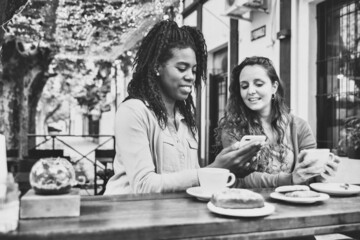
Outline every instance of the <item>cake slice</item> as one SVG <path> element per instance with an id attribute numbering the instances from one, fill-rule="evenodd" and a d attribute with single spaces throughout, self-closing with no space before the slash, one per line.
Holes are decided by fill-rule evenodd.
<path id="1" fill-rule="evenodd" d="M 215 206 L 223 208 L 238 209 L 246 209 L 259 208 L 264 207 L 264 198 L 259 194 L 249 190 L 245 189 L 227 189 L 220 192 L 216 193 L 212 195 L 211 201 Z"/>

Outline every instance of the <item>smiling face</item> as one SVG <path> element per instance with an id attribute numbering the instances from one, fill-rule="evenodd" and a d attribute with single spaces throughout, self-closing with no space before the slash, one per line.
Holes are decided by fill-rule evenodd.
<path id="1" fill-rule="evenodd" d="M 196 65 L 197 65 L 195 53 L 192 48 L 185 48 L 181 49 L 177 48 L 174 48 L 170 50 L 172 53 L 172 57 L 168 60 L 160 65 L 158 69 L 160 76 L 160 92 L 162 96 L 163 100 L 169 103 L 173 103 L 178 100 L 181 101 L 186 100 L 191 92 L 195 81 L 196 73 Z"/>
<path id="2" fill-rule="evenodd" d="M 246 106 L 250 109 L 254 111 L 263 116 L 269 116 L 271 111 L 271 107 L 272 95 L 276 93 L 278 87 L 278 83 L 276 80 L 273 84 L 264 67 L 257 65 L 250 65 L 245 67 L 244 67 L 240 74 L 239 78 L 240 88 L 240 94 Z"/>

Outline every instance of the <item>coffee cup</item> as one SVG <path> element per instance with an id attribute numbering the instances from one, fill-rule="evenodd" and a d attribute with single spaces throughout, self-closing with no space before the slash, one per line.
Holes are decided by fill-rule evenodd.
<path id="1" fill-rule="evenodd" d="M 330 152 L 330 149 L 310 149 L 306 150 L 306 158 L 313 160 L 315 160 L 315 162 L 312 166 L 317 170 L 319 174 L 325 172 L 325 166 L 329 159 L 334 159 L 334 154 Z"/>
<path id="2" fill-rule="evenodd" d="M 234 184 L 236 178 L 234 174 L 229 171 L 228 169 L 216 168 L 203 168 L 198 170 L 198 176 L 200 184 L 201 187 L 204 192 L 211 194 L 219 191 Z M 230 176 L 230 181 L 228 182 L 229 178 Z"/>

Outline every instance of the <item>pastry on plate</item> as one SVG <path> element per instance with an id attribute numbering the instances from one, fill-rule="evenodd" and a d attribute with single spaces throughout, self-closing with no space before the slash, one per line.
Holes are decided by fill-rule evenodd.
<path id="1" fill-rule="evenodd" d="M 244 209 L 259 208 L 264 207 L 264 198 L 259 194 L 249 190 L 245 189 L 226 189 L 224 190 L 213 194 L 211 198 L 211 202 L 217 207 L 235 209 Z"/>
<path id="2" fill-rule="evenodd" d="M 286 198 L 287 197 L 304 198 L 311 198 L 320 197 L 320 194 L 318 192 L 310 191 L 312 190 L 307 191 L 303 191 L 299 190 L 301 191 L 297 191 L 289 192 L 285 193 Z"/>
<path id="3" fill-rule="evenodd" d="M 308 186 L 304 185 L 288 185 L 286 186 L 281 186 L 276 188 L 275 191 L 275 192 L 284 193 L 296 191 L 309 191 L 310 189 Z"/>

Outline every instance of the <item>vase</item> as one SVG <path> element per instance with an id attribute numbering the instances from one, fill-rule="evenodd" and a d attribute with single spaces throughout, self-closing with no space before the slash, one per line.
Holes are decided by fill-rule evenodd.
<path id="1" fill-rule="evenodd" d="M 47 195 L 60 194 L 64 194 L 69 192 L 72 186 L 76 185 L 75 175 L 75 171 L 73 167 L 70 162 L 63 158 L 43 158 L 36 162 L 33 166 L 30 173 L 30 184 L 34 190 L 36 194 Z"/>

